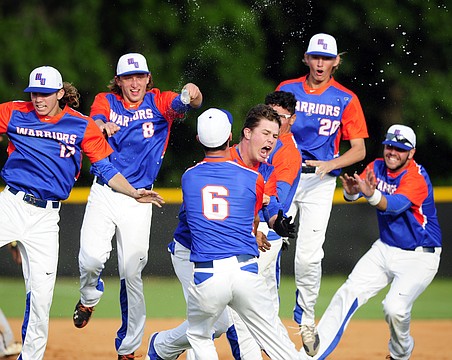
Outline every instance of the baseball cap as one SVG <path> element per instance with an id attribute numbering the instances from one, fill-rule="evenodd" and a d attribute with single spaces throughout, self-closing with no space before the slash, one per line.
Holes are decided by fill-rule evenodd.
<path id="1" fill-rule="evenodd" d="M 313 36 L 310 40 L 308 48 L 305 54 L 312 55 L 317 55 L 329 57 L 335 57 L 338 55 L 337 50 L 337 46 L 335 38 L 332 36 L 324 33 L 320 33 Z"/>
<path id="2" fill-rule="evenodd" d="M 410 150 L 416 147 L 416 136 L 414 132 L 410 127 L 404 125 L 396 124 L 390 127 L 387 132 L 385 140 L 381 143 L 385 145 L 389 145 L 405 150 Z"/>
<path id="3" fill-rule="evenodd" d="M 228 139 L 231 132 L 233 119 L 232 116 L 228 111 L 215 108 L 210 108 L 204 112 L 198 117 L 197 128 L 199 141 L 205 146 L 209 148 L 215 148 L 224 144 Z"/>
<path id="4" fill-rule="evenodd" d="M 61 74 L 58 70 L 50 66 L 42 66 L 35 69 L 30 73 L 29 80 L 29 86 L 23 92 L 31 92 L 51 94 L 63 88 L 63 83 Z"/>
<path id="5" fill-rule="evenodd" d="M 121 76 L 125 75 L 143 73 L 148 74 L 150 73 L 147 64 L 146 60 L 144 56 L 138 53 L 130 53 L 123 55 L 119 58 L 116 72 L 116 76 Z"/>

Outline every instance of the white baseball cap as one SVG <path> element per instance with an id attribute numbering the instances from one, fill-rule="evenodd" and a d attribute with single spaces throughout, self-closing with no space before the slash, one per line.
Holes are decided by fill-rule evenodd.
<path id="1" fill-rule="evenodd" d="M 228 139 L 231 133 L 233 119 L 231 114 L 228 111 L 215 108 L 210 108 L 204 112 L 198 117 L 197 128 L 199 141 L 205 146 L 209 148 L 215 148 L 224 144 Z"/>
<path id="2" fill-rule="evenodd" d="M 381 143 L 385 145 L 389 145 L 405 150 L 410 150 L 416 147 L 416 136 L 414 132 L 410 127 L 404 125 L 396 124 L 390 127 L 387 132 L 385 140 Z"/>
<path id="3" fill-rule="evenodd" d="M 44 93 L 48 94 L 56 92 L 63 88 L 63 83 L 61 74 L 58 70 L 50 66 L 42 66 L 35 69 L 30 73 L 29 80 L 29 86 L 23 92 L 29 92 Z"/>
<path id="4" fill-rule="evenodd" d="M 305 54 L 312 55 L 316 55 L 330 57 L 336 57 L 338 54 L 336 41 L 334 37 L 330 35 L 324 33 L 320 33 L 313 36 L 310 40 L 308 48 Z"/>
<path id="5" fill-rule="evenodd" d="M 116 72 L 116 76 L 121 76 L 125 75 L 143 73 L 148 74 L 150 73 L 147 64 L 146 60 L 144 56 L 138 53 L 130 53 L 123 55 L 119 58 Z"/>

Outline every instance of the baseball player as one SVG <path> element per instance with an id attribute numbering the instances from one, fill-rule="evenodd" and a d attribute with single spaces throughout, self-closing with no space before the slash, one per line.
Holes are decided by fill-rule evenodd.
<path id="1" fill-rule="evenodd" d="M 49 316 L 56 276 L 58 257 L 58 228 L 60 201 L 66 199 L 80 173 L 83 152 L 94 165 L 95 174 L 117 191 L 144 202 L 162 203 L 162 199 L 158 194 L 150 190 L 133 188 L 107 158 L 113 151 L 92 119 L 81 114 L 72 109 L 67 105 L 78 106 L 79 95 L 77 89 L 69 83 L 63 83 L 61 75 L 57 69 L 49 66 L 35 68 L 30 74 L 29 85 L 24 91 L 31 94 L 31 102 L 13 101 L 0 104 L 0 133 L 7 134 L 9 139 L 8 158 L 1 171 L 1 175 L 6 184 L 5 190 L 0 193 L 0 247 L 16 240 L 21 254 L 26 293 L 26 306 L 22 332 L 23 347 L 18 359 L 27 360 L 39 360 L 43 358 L 47 341 Z"/>
<path id="2" fill-rule="evenodd" d="M 262 130 L 252 130 L 260 125 L 262 119 L 269 119 L 279 124 L 279 119 L 276 113 L 269 107 L 258 105 L 249 111 L 242 130 L 242 139 L 237 146 L 240 150 L 230 148 L 232 159 L 244 166 L 253 167 L 263 175 L 265 182 L 265 193 L 272 195 L 276 194 L 276 183 L 272 166 L 262 161 L 266 157 L 262 157 L 256 149 L 265 147 L 272 152 L 274 145 L 274 140 L 266 140 L 262 145 L 262 140 L 257 136 L 244 135 L 246 127 L 258 135 Z M 193 277 L 193 265 L 190 261 L 191 235 L 186 219 L 185 209 L 182 204 L 179 216 L 179 223 L 174 235 L 174 240 L 169 246 L 174 269 L 182 285 L 185 297 L 187 300 L 187 291 L 190 282 Z M 174 359 L 184 351 L 191 347 L 185 334 L 189 323 L 185 321 L 176 328 L 156 333 L 151 336 L 151 344 L 148 355 L 151 360 L 168 359 Z M 259 353 L 258 358 L 262 358 L 260 348 L 253 339 L 237 339 L 237 332 L 229 310 L 225 310 L 214 325 L 214 335 L 215 339 L 226 332 L 235 359 L 250 360 L 255 359 L 255 353 Z M 204 112 L 202 116 L 214 119 L 225 112 L 232 125 L 232 116 L 224 110 L 210 109 Z M 274 220 L 275 213 L 279 213 L 280 207 L 276 206 L 269 211 L 273 215 L 270 223 Z M 286 219 L 281 228 L 276 227 L 280 233 L 291 219 Z M 213 137 L 217 134 L 213 128 L 211 136 Z M 211 126 L 215 127 L 217 123 L 213 122 Z M 190 350 L 186 358 L 190 358 Z M 238 155 L 241 150 L 242 156 Z M 291 226 L 290 231 L 294 230 Z"/>
<path id="3" fill-rule="evenodd" d="M 276 91 L 266 95 L 265 104 L 272 106 L 279 116 L 281 121 L 280 133 L 274 149 L 266 161 L 274 166 L 274 170 L 277 183 L 277 192 L 278 200 L 282 203 L 284 212 L 288 211 L 298 184 L 301 166 L 301 156 L 291 132 L 291 127 L 296 118 L 295 112 L 296 100 L 293 94 L 285 91 Z M 274 230 L 269 228 L 260 211 L 260 221 L 256 237 L 261 239 L 259 248 L 261 253 L 258 259 L 259 272 L 265 279 L 270 292 L 279 327 L 286 333 L 286 328 L 279 318 L 279 296 L 278 292 L 280 279 L 280 259 L 283 240 Z M 253 342 L 253 338 L 241 319 L 233 311 L 232 316 L 239 343 Z M 248 354 L 253 359 L 262 358 L 260 346 L 248 346 L 254 355 Z"/>
<path id="4" fill-rule="evenodd" d="M 101 273 L 112 249 L 112 237 L 116 235 L 118 258 L 118 268 L 120 279 L 120 303 L 122 314 L 122 324 L 117 333 L 115 344 L 119 359 L 131 359 L 141 343 L 146 319 L 146 312 L 141 273 L 147 262 L 152 213 L 152 204 L 139 204 L 114 191 L 100 178 L 96 177 L 91 188 L 81 230 L 79 259 L 80 279 L 80 299 L 75 308 L 73 319 L 75 326 L 79 328 L 85 327 L 95 307 L 99 302 L 104 291 Z M 161 91 L 153 86 L 152 78 L 146 60 L 142 54 L 130 53 L 120 57 L 117 64 L 116 75 L 109 87 L 111 91 L 98 94 L 93 102 L 90 115 L 108 136 L 108 142 L 115 151 L 109 159 L 136 188 L 152 189 L 155 180 L 162 163 L 169 137 L 171 125 L 175 119 L 182 118 L 189 109 L 201 106 L 202 94 L 195 84 L 189 83 L 183 86 L 189 97 L 187 105 L 178 93 L 170 91 Z"/>
<path id="5" fill-rule="evenodd" d="M 341 169 L 364 159 L 366 153 L 364 138 L 368 137 L 364 115 L 359 100 L 355 94 L 337 82 L 332 75 L 341 62 L 341 57 L 337 50 L 336 40 L 330 35 L 321 33 L 313 36 L 310 40 L 308 48 L 304 56 L 304 62 L 309 68 L 309 74 L 296 79 L 287 80 L 278 85 L 277 90 L 292 92 L 297 99 L 296 120 L 291 129 L 303 159 L 302 170 L 298 187 L 288 214 L 294 217 L 297 212 L 299 217 L 295 256 L 296 303 L 294 309 L 294 319 L 299 325 L 304 348 L 309 355 L 313 356 L 318 352 L 319 339 L 315 324 L 315 314 L 314 309 L 319 293 L 321 277 L 321 262 L 324 256 L 323 245 L 331 210 L 336 181 Z M 345 153 L 339 155 L 339 145 L 341 140 L 348 140 L 351 146 Z"/>
<path id="6" fill-rule="evenodd" d="M 346 173 L 341 179 L 344 189 L 344 198 L 349 201 L 354 201 L 361 197 L 366 198 L 369 204 L 376 208 L 380 237 L 357 263 L 346 281 L 335 294 L 318 325 L 321 343 L 317 359 L 325 359 L 332 353 L 339 342 L 353 314 L 372 297 L 389 284 L 390 288 L 383 302 L 383 311 L 390 330 L 389 351 L 388 359 L 401 360 L 409 359 L 413 351 L 414 341 L 410 333 L 411 310 L 415 301 L 431 282 L 438 270 L 442 243 L 441 232 L 434 203 L 433 188 L 426 170 L 413 159 L 416 149 L 416 137 L 414 131 L 406 126 L 397 124 L 389 127 L 384 142 L 383 158 L 378 158 L 369 164 L 361 175 L 348 176 Z"/>
<path id="7" fill-rule="evenodd" d="M 188 293 L 188 326 L 187 335 L 197 359 L 218 359 L 211 336 L 213 326 L 219 315 L 228 305 L 240 314 L 253 333 L 272 359 L 299 359 L 299 354 L 289 339 L 273 326 L 275 319 L 273 314 L 260 310 L 272 306 L 268 296 L 268 291 L 262 277 L 258 275 L 256 259 L 259 253 L 254 235 L 253 225 L 258 211 L 263 205 L 264 179 L 261 174 L 230 160 L 229 153 L 224 147 L 231 130 L 225 129 L 223 140 L 216 142 L 210 141 L 211 126 L 205 126 L 206 118 L 200 117 L 198 121 L 198 137 L 206 153 L 204 161 L 185 172 L 182 178 L 183 201 L 192 238 L 190 259 L 194 264 L 194 274 Z M 274 142 L 273 136 L 279 132 L 278 123 L 263 119 L 260 127 L 254 129 L 259 135 L 255 134 L 270 144 Z M 226 115 L 217 119 L 206 119 L 221 124 L 230 124 Z M 245 129 L 245 136 L 249 137 L 251 129 Z M 262 133 L 263 129 L 269 130 Z"/>

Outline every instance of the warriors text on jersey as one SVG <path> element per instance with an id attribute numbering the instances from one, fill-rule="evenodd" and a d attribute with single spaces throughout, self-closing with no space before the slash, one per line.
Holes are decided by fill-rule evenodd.
<path id="1" fill-rule="evenodd" d="M 357 138 L 367 138 L 368 134 L 364 116 L 359 100 L 355 94 L 331 78 L 326 85 L 318 89 L 309 88 L 306 83 L 306 75 L 299 78 L 285 81 L 279 84 L 276 90 L 292 92 L 297 99 L 296 110 L 296 119 L 291 129 L 302 155 L 303 160 L 316 160 L 327 161 L 339 156 L 339 145 L 341 140 L 349 140 Z M 332 173 L 335 177 L 340 173 L 340 169 L 336 169 Z"/>
<path id="2" fill-rule="evenodd" d="M 66 106 L 59 115 L 51 117 L 42 117 L 37 115 L 31 102 L 14 101 L 0 104 L 0 133 L 7 133 L 10 141 L 8 148 L 9 156 L 2 170 L 2 177 L 9 186 L 44 200 L 63 200 L 68 197 L 73 186 L 80 173 L 83 152 L 89 159 L 93 163 L 105 158 L 112 153 L 112 149 L 104 139 L 102 134 L 93 120 Z"/>
<path id="3" fill-rule="evenodd" d="M 115 151 L 110 158 L 111 163 L 120 171 L 135 188 L 150 188 L 153 184 L 161 166 L 168 142 L 172 123 L 174 119 L 183 117 L 184 113 L 176 112 L 172 104 L 179 95 L 175 92 L 166 91 L 162 92 L 158 89 L 154 88 L 147 92 L 142 102 L 136 107 L 132 105 L 125 103 L 119 95 L 112 93 L 101 93 L 97 95 L 92 105 L 90 114 L 94 120 L 110 121 L 127 130 L 123 131 L 119 130 L 114 136 L 108 138 L 109 143 Z"/>

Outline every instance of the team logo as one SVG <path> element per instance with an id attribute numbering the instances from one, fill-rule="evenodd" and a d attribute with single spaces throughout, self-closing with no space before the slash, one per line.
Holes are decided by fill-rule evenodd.
<path id="1" fill-rule="evenodd" d="M 37 73 L 35 77 L 35 80 L 39 81 L 41 85 L 43 85 L 44 87 L 46 80 L 46 79 L 42 77 L 42 73 Z"/>
<path id="2" fill-rule="evenodd" d="M 325 51 L 326 49 L 327 51 L 328 45 L 328 44 L 324 42 L 324 39 L 319 39 L 318 41 L 318 45 L 321 45 Z"/>
<path id="3" fill-rule="evenodd" d="M 139 66 L 138 62 L 135 62 L 133 58 L 129 58 L 128 61 L 128 65 L 132 65 L 136 68 L 139 68 Z"/>

